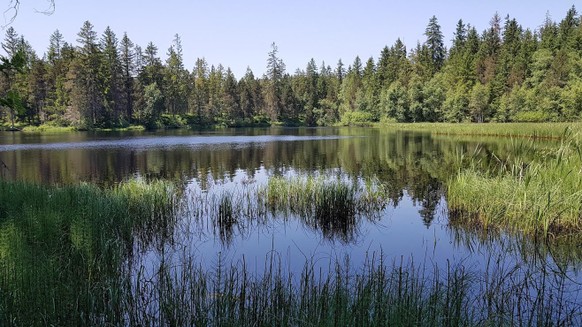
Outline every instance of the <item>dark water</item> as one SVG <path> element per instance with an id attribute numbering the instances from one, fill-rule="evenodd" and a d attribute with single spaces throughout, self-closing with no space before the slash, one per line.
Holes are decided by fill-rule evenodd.
<path id="1" fill-rule="evenodd" d="M 392 261 L 411 260 L 441 265 L 462 264 L 481 271 L 494 259 L 508 265 L 520 264 L 567 273 L 576 288 L 582 261 L 582 249 L 576 245 L 556 246 L 517 236 L 485 234 L 462 226 L 449 225 L 446 198 L 446 181 L 459 167 L 459 158 L 466 154 L 478 155 L 483 169 L 494 167 L 497 159 L 508 155 L 519 156 L 520 140 L 505 139 L 447 138 L 424 133 L 352 128 L 325 129 L 247 129 L 200 132 L 177 131 L 160 133 L 74 133 L 59 135 L 0 134 L 0 173 L 4 179 L 31 181 L 48 184 L 66 184 L 84 181 L 106 186 L 136 177 L 174 180 L 184 186 L 185 206 L 171 240 L 145 250 L 141 263 L 153 266 L 160 260 L 171 260 L 177 263 L 186 255 L 193 256 L 209 267 L 221 262 L 239 262 L 244 259 L 249 269 L 260 271 L 275 252 L 282 265 L 293 271 L 302 269 L 307 259 L 325 266 L 331 260 L 349 257 L 352 264 L 357 267 L 369 256 L 380 253 Z M 188 208 L 189 197 L 202 194 L 208 197 L 224 191 L 239 192 L 260 187 L 272 176 L 308 176 L 337 177 L 360 183 L 371 180 L 387 189 L 387 207 L 372 218 L 360 218 L 348 230 L 322 230 L 309 225 L 297 217 L 272 217 L 267 221 L 238 223 L 225 230 L 218 230 L 210 217 L 193 217 Z M 534 155 L 530 150 L 524 158 Z M 552 144 L 538 144 L 544 148 Z"/>

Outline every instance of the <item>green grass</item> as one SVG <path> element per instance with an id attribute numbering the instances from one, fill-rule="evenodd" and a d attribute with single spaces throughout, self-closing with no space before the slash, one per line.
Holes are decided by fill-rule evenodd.
<path id="1" fill-rule="evenodd" d="M 301 273 L 297 275 L 288 274 L 282 267 L 277 254 L 271 254 L 261 273 L 251 273 L 244 260 L 235 266 L 224 265 L 220 260 L 213 269 L 202 268 L 192 259 L 186 261 L 176 270 L 167 262 L 161 262 L 153 276 L 141 274 L 134 283 L 126 310 L 131 325 L 268 326 L 475 326 L 576 325 L 582 322 L 576 303 L 570 302 L 564 284 L 565 278 L 518 265 L 505 267 L 498 259 L 491 259 L 484 274 L 475 274 L 462 265 L 445 267 L 416 265 L 412 262 L 385 263 L 382 255 L 369 257 L 360 268 L 352 268 L 348 258 L 343 261 L 330 261 L 327 268 L 320 270 L 308 259 Z"/>
<path id="2" fill-rule="evenodd" d="M 21 131 L 24 133 L 35 133 L 54 134 L 76 132 L 81 130 L 77 127 L 71 126 L 58 126 L 46 124 L 41 124 L 43 125 L 35 126 L 29 125 L 22 128 Z M 116 128 L 96 128 L 90 130 L 99 131 L 103 131 L 105 132 L 110 131 L 114 131 L 118 132 L 123 131 L 143 131 L 146 129 L 140 125 L 132 125 L 132 126 Z"/>
<path id="3" fill-rule="evenodd" d="M 448 183 L 448 203 L 451 213 L 451 219 L 476 224 L 484 228 L 497 228 L 531 235 L 560 236 L 582 233 L 582 139 L 578 134 L 565 137 L 558 146 L 536 151 L 537 156 L 529 162 L 522 161 L 518 155 L 507 158 L 497 158 L 498 162 L 497 167 L 482 168 L 474 158 L 466 158 L 465 168 L 460 170 L 457 175 L 451 178 Z M 525 152 L 534 151 L 534 141 L 526 141 L 531 143 L 524 145 Z"/>
<path id="4" fill-rule="evenodd" d="M 296 215 L 308 226 L 321 231 L 326 238 L 338 238 L 345 241 L 349 241 L 355 232 L 361 218 L 366 217 L 372 219 L 376 217 L 385 207 L 389 201 L 381 186 L 371 183 L 362 186 L 355 180 L 348 181 L 339 179 L 325 179 L 321 177 L 299 177 L 290 178 L 276 177 L 271 177 L 266 186 L 258 190 L 258 197 L 266 206 L 269 211 L 276 215 L 280 214 L 285 216 Z"/>
<path id="5" fill-rule="evenodd" d="M 582 123 L 574 123 L 484 123 L 480 124 L 470 123 L 386 123 L 376 125 L 384 128 L 398 130 L 423 131 L 430 132 L 439 135 L 460 135 L 483 136 L 521 137 L 532 138 L 563 138 L 565 130 L 574 131 L 578 131 L 582 129 Z"/>
<path id="6" fill-rule="evenodd" d="M 102 315 L 115 315 L 122 314 L 112 309 L 122 301 L 119 291 L 122 274 L 121 265 L 138 241 L 149 242 L 167 227 L 173 208 L 173 186 L 164 182 L 145 183 L 140 181 L 130 181 L 112 189 L 105 190 L 86 184 L 62 187 L 47 187 L 18 182 L 0 181 L 0 325 L 28 326 L 41 325 L 84 325 Z"/>
<path id="7" fill-rule="evenodd" d="M 52 134 L 63 133 L 75 132 L 79 130 L 75 127 L 71 126 L 62 126 L 46 125 L 34 126 L 30 125 L 22 128 L 22 132 L 27 133 L 48 133 Z"/>
<path id="8" fill-rule="evenodd" d="M 462 154 L 454 165 L 460 169 L 446 181 L 447 187 L 447 199 L 452 223 L 457 224 L 463 223 L 473 225 L 483 229 L 495 229 L 534 236 L 553 237 L 565 237 L 582 234 L 582 150 L 582 123 L 502 123 L 468 124 L 418 123 L 420 124 L 384 124 L 383 127 L 401 130 L 427 131 L 437 135 L 477 137 L 489 136 L 496 137 L 507 137 L 511 140 L 504 152 L 509 154 L 491 153 L 485 165 L 479 151 L 469 154 Z M 540 145 L 538 139 L 554 139 L 556 143 Z"/>

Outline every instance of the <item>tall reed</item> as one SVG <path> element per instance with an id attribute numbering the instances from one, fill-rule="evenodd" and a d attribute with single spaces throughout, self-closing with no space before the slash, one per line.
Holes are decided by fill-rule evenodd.
<path id="1" fill-rule="evenodd" d="M 570 135 L 565 138 L 558 147 L 546 150 L 530 162 L 521 161 L 517 158 L 506 160 L 498 159 L 500 168 L 494 171 L 490 169 L 480 171 L 478 163 L 469 162 L 469 168 L 463 169 L 448 182 L 448 203 L 451 213 L 451 219 L 471 222 L 486 228 L 501 228 L 532 235 L 559 236 L 582 232 L 582 138 L 578 135 Z"/>
<path id="2" fill-rule="evenodd" d="M 139 181 L 130 181 L 109 191 L 85 184 L 61 187 L 48 187 L 19 182 L 0 181 L 0 321 L 0 325 L 84 325 L 91 321 L 100 324 L 106 324 L 108 320 L 120 319 L 122 314 L 120 307 L 122 302 L 120 287 L 121 265 L 133 248 L 136 235 L 144 235 L 164 224 L 161 219 L 171 214 L 174 207 L 172 186 L 165 182 L 146 183 Z M 146 241 L 152 237 L 143 237 Z"/>
<path id="3" fill-rule="evenodd" d="M 201 268 L 193 259 L 188 260 L 178 269 L 173 269 L 166 263 L 162 262 L 153 276 L 139 276 L 130 294 L 125 294 L 133 305 L 125 308 L 132 325 L 273 326 L 425 326 L 576 325 L 582 323 L 582 316 L 574 293 L 566 287 L 567 276 L 527 268 L 519 264 L 506 266 L 501 258 L 491 258 L 483 274 L 475 272 L 462 265 L 447 265 L 443 267 L 402 260 L 386 263 L 382 255 L 371 255 L 361 268 L 354 268 L 348 259 L 330 262 L 327 268 L 308 260 L 299 276 L 285 271 L 277 257 L 271 253 L 261 273 L 251 273 L 244 260 L 234 266 L 219 261 L 214 269 Z"/>

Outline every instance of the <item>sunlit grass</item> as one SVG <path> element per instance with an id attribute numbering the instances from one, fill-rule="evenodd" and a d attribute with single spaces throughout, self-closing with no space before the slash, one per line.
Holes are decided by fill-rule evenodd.
<path id="1" fill-rule="evenodd" d="M 470 123 L 388 123 L 377 125 L 386 129 L 420 131 L 425 131 L 440 135 L 461 135 L 484 136 L 521 137 L 532 138 L 563 138 L 565 130 L 574 131 L 578 131 L 582 129 L 582 123 L 484 123 L 480 124 Z"/>
<path id="2" fill-rule="evenodd" d="M 582 233 L 582 155 L 581 138 L 577 135 L 570 135 L 561 141 L 561 145 L 538 154 L 531 162 L 524 162 L 515 157 L 508 160 L 499 157 L 499 167 L 494 170 L 481 170 L 477 162 L 468 157 L 465 169 L 461 169 L 457 175 L 451 178 L 448 184 L 448 204 L 452 214 L 452 219 L 478 224 L 484 228 L 501 228 L 516 232 L 536 235 L 553 236 Z"/>

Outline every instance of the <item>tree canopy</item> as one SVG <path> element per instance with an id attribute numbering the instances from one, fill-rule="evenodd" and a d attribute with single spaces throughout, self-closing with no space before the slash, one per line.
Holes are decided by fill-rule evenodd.
<path id="1" fill-rule="evenodd" d="M 117 127 L 139 124 L 152 128 L 191 125 L 252 126 L 268 124 L 303 125 L 357 124 L 378 121 L 416 122 L 421 121 L 481 122 L 498 121 L 563 121 L 580 120 L 582 113 L 582 25 L 580 16 L 573 6 L 559 22 L 547 17 L 537 30 L 525 29 L 515 18 L 493 15 L 488 28 L 480 32 L 463 20 L 457 20 L 448 50 L 437 16 L 428 19 L 423 40 L 409 50 L 400 38 L 379 50 L 377 59 L 356 57 L 348 61 L 339 60 L 334 67 L 313 58 L 293 73 L 288 72 L 275 42 L 266 56 L 265 75 L 257 76 L 250 68 L 239 80 L 226 65 L 209 63 L 201 56 L 191 70 L 185 67 L 180 36 L 176 34 L 170 47 L 164 52 L 151 42 L 142 47 L 134 43 L 125 32 L 120 38 L 109 26 L 100 34 L 88 20 L 81 27 L 74 42 L 68 42 L 58 30 L 51 35 L 48 49 L 40 56 L 13 27 L 7 27 L 2 45 L 4 52 L 0 77 L 0 124 L 42 124 L 69 125 L 86 128 Z M 17 12 L 21 2 L 12 0 L 9 5 Z"/>

